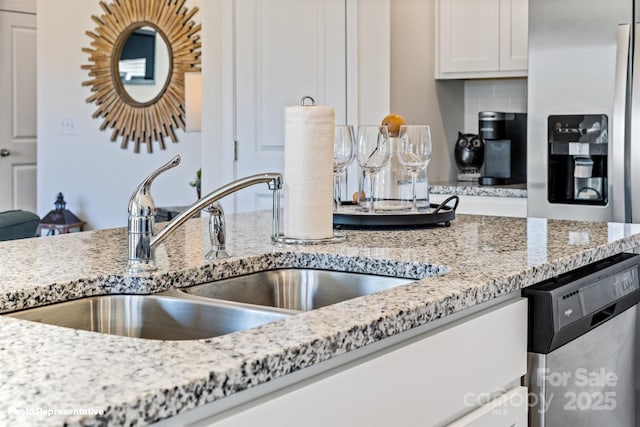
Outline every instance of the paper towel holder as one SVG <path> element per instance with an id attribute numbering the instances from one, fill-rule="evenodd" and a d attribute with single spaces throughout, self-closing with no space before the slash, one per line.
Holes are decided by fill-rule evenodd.
<path id="1" fill-rule="evenodd" d="M 304 96 L 301 98 L 300 105 L 302 106 L 316 106 L 316 103 L 313 97 L 309 96 Z M 306 101 L 308 101 L 311 103 L 308 105 L 306 104 Z"/>
<path id="2" fill-rule="evenodd" d="M 348 237 L 344 234 L 333 231 L 333 236 L 319 239 L 303 239 L 287 237 L 280 233 L 280 216 L 281 212 L 280 205 L 280 193 L 282 186 L 273 185 L 269 182 L 269 189 L 272 190 L 273 198 L 273 211 L 272 234 L 271 239 L 273 243 L 282 244 L 316 245 L 324 244 L 339 243 L 344 242 Z"/>
<path id="3" fill-rule="evenodd" d="M 324 238 L 314 239 L 305 239 L 288 237 L 281 233 L 280 232 L 280 217 L 281 213 L 280 204 L 280 191 L 282 186 L 278 187 L 274 186 L 269 188 L 273 191 L 273 214 L 272 235 L 271 239 L 273 243 L 282 244 L 315 245 L 336 243 L 345 242 L 347 235 L 333 231 L 333 236 Z M 303 96 L 300 101 L 300 107 L 312 107 L 317 105 L 314 98 L 310 96 Z"/>

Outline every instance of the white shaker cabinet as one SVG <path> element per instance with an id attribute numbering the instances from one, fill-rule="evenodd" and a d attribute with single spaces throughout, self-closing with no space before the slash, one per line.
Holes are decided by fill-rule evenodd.
<path id="1" fill-rule="evenodd" d="M 528 389 L 525 387 L 517 386 L 482 406 L 471 413 L 456 421 L 446 427 L 526 427 L 528 424 L 528 414 L 527 409 Z"/>
<path id="2" fill-rule="evenodd" d="M 500 0 L 500 71 L 505 73 L 509 72 L 522 73 L 518 75 L 526 75 L 528 67 L 528 0 Z"/>
<path id="3" fill-rule="evenodd" d="M 442 79 L 515 77 L 527 76 L 528 41 L 528 0 L 436 0 L 436 49 L 437 53 L 436 66 L 436 77 Z"/>

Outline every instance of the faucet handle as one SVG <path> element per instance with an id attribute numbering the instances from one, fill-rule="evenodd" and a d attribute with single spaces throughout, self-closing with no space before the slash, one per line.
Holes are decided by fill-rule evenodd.
<path id="1" fill-rule="evenodd" d="M 230 255 L 226 250 L 226 227 L 224 214 L 224 210 L 219 202 L 215 202 L 207 207 L 207 210 L 210 215 L 209 220 L 209 231 L 211 243 L 211 248 L 205 257 L 210 260 L 229 257 Z"/>
<path id="2" fill-rule="evenodd" d="M 176 155 L 168 162 L 153 172 L 146 178 L 142 182 L 134 191 L 130 199 L 128 209 L 130 215 L 147 217 L 155 215 L 155 205 L 150 192 L 150 187 L 154 179 L 162 173 L 176 166 L 181 162 L 181 155 Z"/>
<path id="3" fill-rule="evenodd" d="M 178 165 L 181 158 L 177 154 L 173 159 L 149 175 L 134 191 L 129 202 L 128 211 L 129 211 L 128 222 L 128 261 L 127 272 L 134 273 L 153 271 L 157 268 L 154 260 L 152 244 L 152 238 L 155 233 L 154 229 L 156 208 L 150 192 L 150 188 L 151 184 L 156 177 L 163 172 Z"/>

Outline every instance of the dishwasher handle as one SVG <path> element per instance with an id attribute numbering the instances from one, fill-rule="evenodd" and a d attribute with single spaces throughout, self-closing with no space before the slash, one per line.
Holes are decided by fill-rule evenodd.
<path id="1" fill-rule="evenodd" d="M 616 307 L 616 303 L 613 304 L 594 314 L 591 319 L 591 328 L 595 327 L 604 322 L 614 315 Z"/>

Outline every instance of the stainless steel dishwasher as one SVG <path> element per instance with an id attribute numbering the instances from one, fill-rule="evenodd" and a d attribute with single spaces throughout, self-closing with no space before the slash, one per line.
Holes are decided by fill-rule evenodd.
<path id="1" fill-rule="evenodd" d="M 555 427 L 560 426 L 601 427 L 606 426 L 635 427 L 635 375 L 636 305 L 640 299 L 639 270 L 640 255 L 621 254 L 524 289 L 522 293 L 529 301 L 528 372 L 524 383 L 529 387 L 529 427 Z"/>

